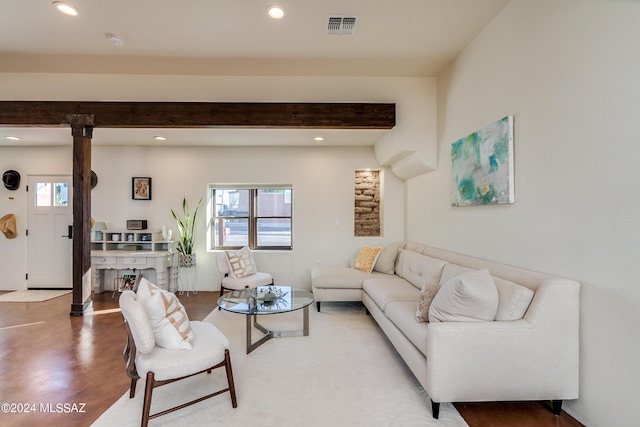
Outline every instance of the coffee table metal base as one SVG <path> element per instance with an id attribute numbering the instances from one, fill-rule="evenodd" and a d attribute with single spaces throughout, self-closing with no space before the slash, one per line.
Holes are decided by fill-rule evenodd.
<path id="1" fill-rule="evenodd" d="M 247 355 L 263 344 L 263 343 L 272 338 L 307 336 L 309 335 L 309 306 L 307 306 L 302 309 L 303 313 L 303 330 L 283 331 L 274 331 L 265 327 L 257 322 L 257 315 L 246 315 L 246 333 Z M 252 340 L 252 331 L 253 327 L 261 331 L 264 335 L 254 342 Z"/>

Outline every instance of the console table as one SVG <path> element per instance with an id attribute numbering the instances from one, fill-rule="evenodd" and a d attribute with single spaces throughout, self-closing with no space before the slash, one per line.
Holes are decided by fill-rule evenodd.
<path id="1" fill-rule="evenodd" d="M 168 290 L 172 287 L 176 287 L 177 279 L 177 270 L 174 255 L 169 252 L 171 241 L 163 241 L 160 230 L 103 230 L 101 240 L 92 240 L 91 244 L 92 288 L 96 289 L 105 290 L 104 278 L 106 270 L 137 270 L 154 269 L 156 273 L 156 285 L 162 289 Z"/>

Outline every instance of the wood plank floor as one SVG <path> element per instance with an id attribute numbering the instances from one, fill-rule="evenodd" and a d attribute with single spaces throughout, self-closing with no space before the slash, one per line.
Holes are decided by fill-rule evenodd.
<path id="1" fill-rule="evenodd" d="M 128 390 L 129 380 L 125 373 L 122 355 L 125 333 L 117 303 L 109 292 L 94 296 L 94 314 L 81 317 L 70 317 L 71 294 L 40 303 L 0 303 L 0 403 L 16 404 L 10 409 L 21 412 L 0 413 L 0 426 L 15 427 L 27 425 L 81 427 L 87 427 Z M 504 403 L 463 403 L 455 405 L 471 427 L 552 427 L 577 427 L 582 426 L 566 413 L 556 418 L 544 403 L 532 402 L 508 402 Z M 219 292 L 200 292 L 194 296 L 178 295 L 192 320 L 202 320 L 216 305 Z"/>

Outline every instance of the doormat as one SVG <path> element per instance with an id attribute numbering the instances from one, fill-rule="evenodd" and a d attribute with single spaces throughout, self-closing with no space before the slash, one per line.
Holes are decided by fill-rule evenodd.
<path id="1" fill-rule="evenodd" d="M 41 302 L 62 296 L 71 293 L 71 290 L 23 290 L 19 291 L 16 291 L 0 295 L 0 302 Z"/>

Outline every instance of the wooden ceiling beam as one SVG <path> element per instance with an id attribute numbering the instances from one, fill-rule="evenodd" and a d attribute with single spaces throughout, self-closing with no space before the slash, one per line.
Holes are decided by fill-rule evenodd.
<path id="1" fill-rule="evenodd" d="M 0 101 L 0 126 L 51 127 L 68 125 L 68 116 L 73 115 L 91 115 L 95 117 L 94 128 L 205 128 L 209 127 L 230 128 L 328 129 L 388 130 L 395 126 L 395 103 L 273 103 L 197 102 L 85 102 L 63 101 Z"/>

